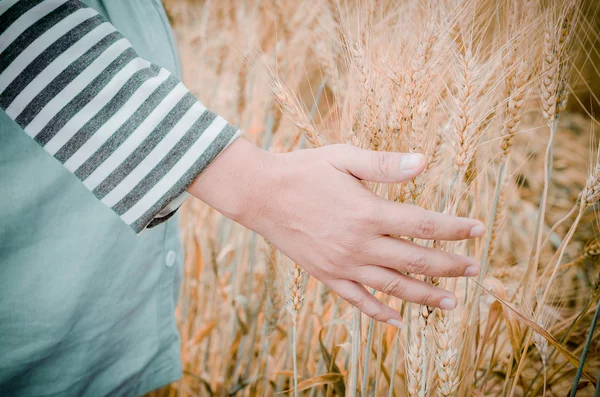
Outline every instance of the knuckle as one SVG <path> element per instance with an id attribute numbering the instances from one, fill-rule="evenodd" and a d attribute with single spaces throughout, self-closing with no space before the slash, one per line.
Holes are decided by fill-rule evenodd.
<path id="1" fill-rule="evenodd" d="M 364 226 L 374 226 L 379 223 L 379 219 L 380 213 L 378 209 L 377 200 L 368 201 L 360 208 L 355 211 L 357 218 L 358 216 L 358 221 L 361 227 Z"/>
<path id="2" fill-rule="evenodd" d="M 462 271 L 461 267 L 455 264 L 449 266 L 447 272 L 448 277 L 457 277 L 461 276 L 463 272 Z"/>
<path id="3" fill-rule="evenodd" d="M 434 219 L 433 220 L 431 216 L 427 215 L 421 221 L 418 227 L 418 231 L 421 237 L 427 239 L 433 238 L 437 234 L 438 230 L 438 226 Z"/>
<path id="4" fill-rule="evenodd" d="M 376 173 L 384 177 L 388 177 L 390 174 L 390 156 L 385 153 L 376 152 L 372 154 L 371 159 L 373 168 Z"/>
<path id="5" fill-rule="evenodd" d="M 336 236 L 334 240 L 336 242 L 338 249 L 336 250 L 337 254 L 334 260 L 338 265 L 337 267 L 344 266 L 344 262 L 351 258 L 352 258 L 361 253 L 360 245 L 357 237 L 351 234 L 349 235 L 343 234 L 345 235 L 341 235 Z"/>
<path id="6" fill-rule="evenodd" d="M 435 301 L 435 297 L 433 293 L 426 291 L 424 291 L 419 298 L 419 303 L 430 306 L 432 306 Z"/>
<path id="7" fill-rule="evenodd" d="M 459 263 L 457 259 L 458 258 L 451 257 L 453 258 L 448 258 L 448 262 L 446 274 L 450 277 L 457 277 L 462 276 L 464 272 L 463 268 Z"/>
<path id="8" fill-rule="evenodd" d="M 364 296 L 355 295 L 351 295 L 346 298 L 346 299 L 351 305 L 356 307 L 360 309 L 360 308 L 364 307 L 367 298 Z"/>
<path id="9" fill-rule="evenodd" d="M 341 156 L 347 153 L 349 149 L 348 146 L 349 145 L 338 143 L 337 144 L 327 145 L 320 148 L 319 149 L 330 151 L 332 154 Z"/>
<path id="10" fill-rule="evenodd" d="M 383 304 L 379 303 L 373 313 L 369 314 L 368 315 L 377 321 L 384 321 L 386 316 L 385 316 Z"/>
<path id="11" fill-rule="evenodd" d="M 344 144 L 334 144 L 330 145 L 326 145 L 315 150 L 320 150 L 336 162 L 336 163 L 343 164 L 345 163 L 347 159 L 352 158 L 352 146 Z"/>
<path id="12" fill-rule="evenodd" d="M 468 237 L 470 233 L 470 229 L 466 226 L 461 224 L 462 225 L 457 226 L 454 232 L 454 235 L 455 239 L 463 239 Z"/>
<path id="13" fill-rule="evenodd" d="M 316 266 L 312 267 L 310 272 L 309 273 L 311 276 L 319 280 L 322 280 L 326 278 L 331 277 L 332 273 L 332 272 L 329 265 L 325 265 L 322 267 Z"/>
<path id="14" fill-rule="evenodd" d="M 424 274 L 428 269 L 428 263 L 427 258 L 423 255 L 417 255 L 407 262 L 406 267 L 407 271 L 410 273 L 420 274 Z"/>
<path id="15" fill-rule="evenodd" d="M 395 277 L 397 278 L 392 278 L 383 282 L 380 290 L 388 295 L 399 297 L 403 296 L 405 292 L 406 287 L 401 278 Z"/>

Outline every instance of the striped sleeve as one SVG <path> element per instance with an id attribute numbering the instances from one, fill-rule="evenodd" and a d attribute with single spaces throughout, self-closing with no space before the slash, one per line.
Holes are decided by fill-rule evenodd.
<path id="1" fill-rule="evenodd" d="M 168 71 L 139 57 L 126 39 L 94 10 L 75 0 L 0 0 L 0 107 L 32 138 L 76 176 L 100 201 L 109 207 L 137 233 L 167 219 L 187 196 L 186 189 L 223 149 L 239 136 L 240 131 L 207 109 Z"/>

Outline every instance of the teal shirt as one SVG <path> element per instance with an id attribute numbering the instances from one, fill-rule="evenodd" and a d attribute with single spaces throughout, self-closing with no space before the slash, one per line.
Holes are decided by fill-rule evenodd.
<path id="1" fill-rule="evenodd" d="M 108 208 L 95 198 L 78 179 L 30 138 L 4 112 L 0 112 L 0 333 L 0 396 L 137 396 L 181 378 L 180 341 L 174 314 L 181 284 L 183 255 L 177 216 L 137 235 Z M 138 0 L 116 1 L 89 0 L 85 2 L 107 17 L 130 42 L 140 55 L 178 75 L 179 67 L 173 39 L 164 10 L 158 0 Z"/>

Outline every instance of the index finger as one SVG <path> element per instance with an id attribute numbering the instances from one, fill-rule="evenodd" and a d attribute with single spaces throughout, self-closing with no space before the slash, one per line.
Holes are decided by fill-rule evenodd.
<path id="1" fill-rule="evenodd" d="M 433 211 L 423 209 L 419 207 L 381 199 L 380 203 L 381 207 L 381 215 L 379 221 L 380 228 L 379 232 L 383 234 L 391 235 L 393 234 L 428 240 L 444 240 L 453 241 L 481 237 L 485 232 L 485 225 L 480 221 L 475 219 L 453 216 Z"/>

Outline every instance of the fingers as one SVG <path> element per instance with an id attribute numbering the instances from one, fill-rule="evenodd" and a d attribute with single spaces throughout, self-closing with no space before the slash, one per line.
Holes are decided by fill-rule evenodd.
<path id="1" fill-rule="evenodd" d="M 403 272 L 440 277 L 460 277 L 464 276 L 469 277 L 478 276 L 480 269 L 480 264 L 476 259 L 454 254 L 437 249 L 424 247 L 406 240 L 384 236 L 373 240 L 368 243 L 364 259 L 366 263 L 370 263 Z"/>
<path id="2" fill-rule="evenodd" d="M 379 232 L 383 234 L 394 234 L 421 239 L 432 240 L 460 240 L 481 237 L 485 232 L 485 227 L 482 222 L 474 219 L 457 217 L 452 216 L 433 211 L 426 210 L 419 207 L 394 202 L 389 200 L 379 199 L 381 216 L 379 220 L 380 228 Z"/>
<path id="3" fill-rule="evenodd" d="M 451 292 L 416 279 L 393 270 L 373 265 L 367 265 L 356 269 L 360 272 L 354 276 L 355 281 L 395 297 L 418 304 L 441 308 L 447 310 L 455 309 L 457 302 L 456 298 Z"/>
<path id="4" fill-rule="evenodd" d="M 376 213 L 377 220 L 381 227 L 380 234 L 395 234 L 422 239 L 457 240 L 480 237 L 485 233 L 485 226 L 479 221 L 473 219 L 456 217 L 408 205 L 382 199 L 378 199 L 376 204 L 372 205 L 377 208 L 368 213 Z M 422 172 L 425 166 L 425 159 L 421 154 L 409 153 L 383 152 L 364 150 L 348 145 L 332 145 L 326 150 L 331 150 L 330 162 L 336 168 L 363 180 L 385 183 L 398 183 L 413 178 Z"/>
<path id="5" fill-rule="evenodd" d="M 425 167 L 425 160 L 423 155 L 416 153 L 381 152 L 361 149 L 350 145 L 332 145 L 333 155 L 330 161 L 333 166 L 342 171 L 351 174 L 357 178 L 368 181 L 386 183 L 395 183 L 405 181 L 413 178 L 422 172 Z"/>
<path id="6" fill-rule="evenodd" d="M 400 327 L 401 323 L 401 318 L 399 313 L 381 302 L 372 295 L 361 285 L 355 282 L 348 280 L 332 280 L 325 283 L 342 298 L 357 308 L 366 315 L 378 321 L 384 322 L 395 327 Z"/>

